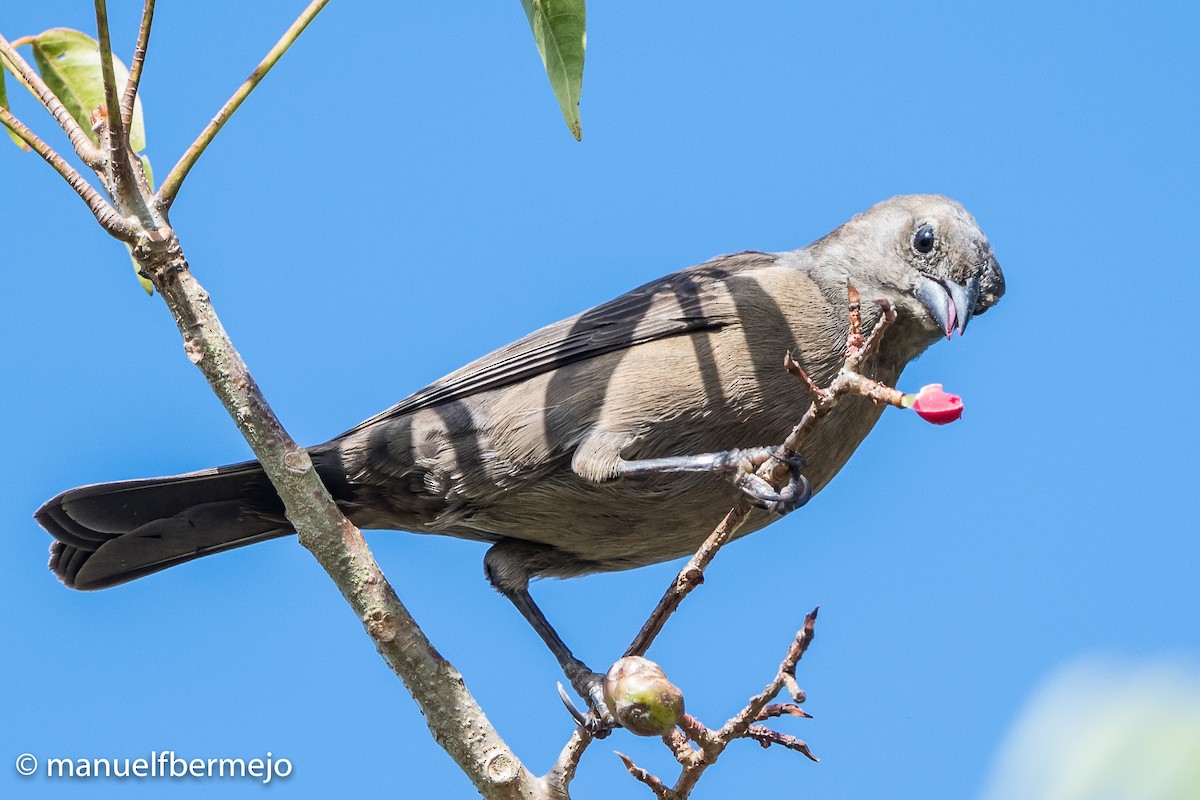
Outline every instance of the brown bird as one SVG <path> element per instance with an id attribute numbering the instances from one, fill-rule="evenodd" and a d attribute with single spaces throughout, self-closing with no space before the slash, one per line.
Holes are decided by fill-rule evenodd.
<path id="1" fill-rule="evenodd" d="M 838 405 L 805 443 L 782 490 L 729 480 L 744 462 L 760 463 L 783 440 L 811 400 L 805 387 L 781 367 L 788 351 L 820 386 L 832 379 L 844 361 L 848 327 L 847 284 L 852 283 L 865 300 L 890 299 L 899 316 L 863 372 L 893 386 L 906 364 L 995 304 L 1004 292 L 1004 278 L 985 235 L 962 205 L 938 195 L 911 195 L 881 202 L 807 247 L 783 253 L 742 252 L 676 272 L 583 313 L 543 328 L 441 379 L 309 453 L 321 477 L 344 512 L 359 527 L 449 535 L 494 543 L 485 557 L 485 573 L 496 588 L 511 599 L 549 645 L 576 687 L 597 705 L 597 678 L 568 651 L 527 592 L 531 577 L 567 577 L 647 565 L 693 553 L 743 490 L 757 503 L 739 536 L 760 529 L 820 491 L 841 468 L 878 419 L 883 408 L 856 396 Z M 37 521 L 55 537 L 49 566 L 66 585 L 82 590 L 112 586 L 202 556 L 292 533 L 281 502 L 256 461 L 177 476 L 92 485 L 61 493 L 36 512 Z M 864 301 L 865 325 L 874 324 L 879 309 Z"/>

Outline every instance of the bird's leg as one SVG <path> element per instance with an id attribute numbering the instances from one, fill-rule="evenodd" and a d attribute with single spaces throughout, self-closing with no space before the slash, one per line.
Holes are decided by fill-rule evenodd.
<path id="1" fill-rule="evenodd" d="M 750 497 L 755 506 L 781 514 L 785 514 L 802 506 L 810 499 L 812 492 L 808 480 L 800 473 L 806 462 L 798 452 L 786 457 L 775 447 L 756 447 L 745 449 L 735 449 L 714 453 L 627 461 L 623 460 L 618 463 L 616 476 L 672 472 L 713 472 L 732 475 L 735 485 Z M 757 474 L 757 470 L 769 459 L 775 459 L 788 467 L 789 479 L 783 487 L 777 490 Z"/>
<path id="2" fill-rule="evenodd" d="M 581 661 L 574 656 L 535 602 L 526 587 L 510 588 L 494 584 L 498 590 L 510 600 L 544 641 L 558 661 L 565 675 L 577 693 L 586 700 L 594 715 L 585 725 L 593 736 L 601 738 L 618 725 L 604 699 L 604 676 L 592 671 Z"/>

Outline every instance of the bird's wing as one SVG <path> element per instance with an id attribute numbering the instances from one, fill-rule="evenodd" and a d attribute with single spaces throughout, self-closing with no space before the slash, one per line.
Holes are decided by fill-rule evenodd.
<path id="1" fill-rule="evenodd" d="M 426 408 L 517 383 L 565 365 L 654 340 L 698 331 L 718 329 L 737 322 L 736 310 L 727 292 L 718 290 L 722 282 L 730 275 L 773 263 L 776 255 L 750 251 L 718 258 L 649 283 L 583 313 L 552 324 L 471 363 L 407 397 L 399 403 L 336 437 L 341 438 L 378 423 Z"/>

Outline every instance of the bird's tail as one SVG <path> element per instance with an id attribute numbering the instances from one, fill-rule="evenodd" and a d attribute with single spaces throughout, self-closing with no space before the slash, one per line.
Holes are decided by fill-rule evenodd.
<path id="1" fill-rule="evenodd" d="M 92 485 L 69 490 L 48 501 L 35 514 L 37 521 L 58 540 L 51 547 L 50 569 L 69 587 L 88 591 L 119 584 L 196 558 L 291 533 L 292 528 L 284 516 L 283 505 L 257 461 L 176 476 Z"/>

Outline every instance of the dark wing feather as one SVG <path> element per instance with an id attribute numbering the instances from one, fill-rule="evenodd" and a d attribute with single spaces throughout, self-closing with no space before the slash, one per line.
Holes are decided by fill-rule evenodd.
<path id="1" fill-rule="evenodd" d="M 393 419 L 415 411 L 517 383 L 565 365 L 662 338 L 704 330 L 714 330 L 736 322 L 737 316 L 725 293 L 713 291 L 729 275 L 774 261 L 775 255 L 751 251 L 717 258 L 646 284 L 600 306 L 552 324 L 471 363 L 415 393 L 404 400 L 337 437 L 342 438 L 384 420 Z"/>

